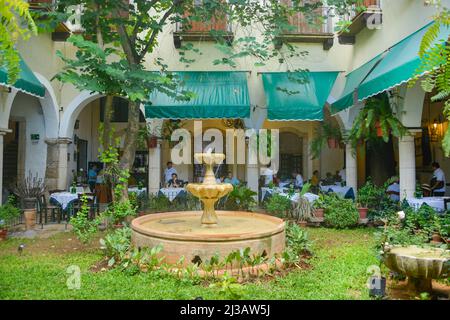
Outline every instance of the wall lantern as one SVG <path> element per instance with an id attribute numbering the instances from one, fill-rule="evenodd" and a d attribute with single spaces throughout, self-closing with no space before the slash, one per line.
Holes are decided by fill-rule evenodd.
<path id="1" fill-rule="evenodd" d="M 441 139 L 442 133 L 442 124 L 438 119 L 434 119 L 434 120 L 429 126 L 430 138 L 431 142 L 437 142 Z"/>

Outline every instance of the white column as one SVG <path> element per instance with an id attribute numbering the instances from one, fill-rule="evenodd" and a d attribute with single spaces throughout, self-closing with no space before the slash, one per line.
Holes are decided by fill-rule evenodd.
<path id="1" fill-rule="evenodd" d="M 406 197 L 413 197 L 415 192 L 416 184 L 416 173 L 415 158 L 415 154 L 414 135 L 409 135 L 399 139 L 399 168 L 400 190 L 400 196 L 402 200 Z"/>
<path id="2" fill-rule="evenodd" d="M 250 150 L 254 148 L 250 148 L 250 144 L 247 144 L 246 171 L 246 173 L 247 187 L 253 191 L 257 192 L 256 199 L 258 199 L 259 179 L 259 166 L 257 161 L 248 161 L 251 159 L 258 159 L 257 155 L 257 151 L 255 147 L 254 150 Z"/>
<path id="3" fill-rule="evenodd" d="M 357 187 L 357 168 L 356 151 L 352 148 L 351 144 L 346 144 L 346 154 L 345 152 L 346 158 L 346 163 L 345 168 L 346 168 L 345 172 L 346 178 L 346 185 L 353 188 L 356 197 Z"/>
<path id="4" fill-rule="evenodd" d="M 161 142 L 159 139 L 155 148 L 149 148 L 148 167 L 148 193 L 149 195 L 153 194 L 157 194 L 160 188 L 161 178 Z"/>
<path id="5" fill-rule="evenodd" d="M 3 185 L 3 139 L 4 141 L 3 136 L 7 133 L 3 131 L 0 131 L 0 206 L 3 202 L 2 203 Z"/>
<path id="6" fill-rule="evenodd" d="M 58 177 L 57 188 L 61 190 L 66 190 L 68 187 L 68 156 L 67 158 L 68 152 L 68 146 L 71 142 L 71 140 L 67 138 L 59 138 L 57 144 L 58 142 L 58 164 L 57 168 L 58 172 Z"/>

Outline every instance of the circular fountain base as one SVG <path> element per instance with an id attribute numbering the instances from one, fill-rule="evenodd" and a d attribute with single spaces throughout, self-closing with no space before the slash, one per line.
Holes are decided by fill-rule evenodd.
<path id="1" fill-rule="evenodd" d="M 249 247 L 251 255 L 256 254 L 264 254 L 269 258 L 283 251 L 285 247 L 285 222 L 278 218 L 266 215 L 248 212 L 226 211 L 216 211 L 219 223 L 213 227 L 205 227 L 200 223 L 201 211 L 191 211 L 189 212 L 176 212 L 152 214 L 137 218 L 132 221 L 132 241 L 136 247 L 154 247 L 160 244 L 164 247 L 161 253 L 167 263 L 177 263 L 181 257 L 185 257 L 184 264 L 208 260 L 217 253 L 222 258 L 228 256 L 231 252 Z"/>

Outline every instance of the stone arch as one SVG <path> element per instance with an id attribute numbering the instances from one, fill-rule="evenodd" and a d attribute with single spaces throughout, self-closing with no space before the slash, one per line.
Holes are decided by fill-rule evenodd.
<path id="1" fill-rule="evenodd" d="M 61 120 L 61 123 L 59 132 L 59 136 L 63 138 L 68 138 L 70 139 L 73 135 L 74 128 L 75 122 L 78 117 L 83 109 L 87 105 L 91 102 L 99 98 L 103 97 L 103 95 L 98 93 L 92 93 L 88 91 L 83 91 L 71 101 L 65 110 Z"/>

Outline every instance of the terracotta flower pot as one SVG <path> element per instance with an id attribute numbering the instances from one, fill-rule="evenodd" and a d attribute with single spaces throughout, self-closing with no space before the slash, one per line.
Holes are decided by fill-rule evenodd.
<path id="1" fill-rule="evenodd" d="M 360 219 L 367 219 L 367 216 L 368 208 L 358 208 Z"/>
<path id="2" fill-rule="evenodd" d="M 31 230 L 35 228 L 36 222 L 36 209 L 24 209 L 24 213 L 26 230 Z"/>
<path id="3" fill-rule="evenodd" d="M 339 141 L 336 139 L 334 138 L 330 138 L 327 140 L 328 146 L 330 149 L 334 149 L 339 148 Z"/>
<path id="4" fill-rule="evenodd" d="M 5 240 L 7 238 L 8 230 L 6 229 L 0 229 L 0 241 L 3 240 Z"/>
<path id="5" fill-rule="evenodd" d="M 375 124 L 376 131 L 377 135 L 377 137 L 381 137 L 383 136 L 383 132 L 381 126 L 380 121 L 377 121 Z"/>
<path id="6" fill-rule="evenodd" d="M 299 221 L 298 224 L 300 227 L 306 228 L 307 225 L 307 221 Z"/>
<path id="7" fill-rule="evenodd" d="M 147 137 L 146 143 L 147 141 L 147 146 L 149 149 L 154 148 L 158 147 L 157 146 L 157 137 L 153 137 L 154 136 L 150 137 Z"/>
<path id="8" fill-rule="evenodd" d="M 435 243 L 443 243 L 443 240 L 440 234 L 438 233 L 433 233 L 432 236 L 432 242 Z"/>
<path id="9" fill-rule="evenodd" d="M 314 216 L 317 218 L 323 218 L 324 216 L 324 209 L 322 208 L 317 208 L 316 210 L 315 208 Z"/>

